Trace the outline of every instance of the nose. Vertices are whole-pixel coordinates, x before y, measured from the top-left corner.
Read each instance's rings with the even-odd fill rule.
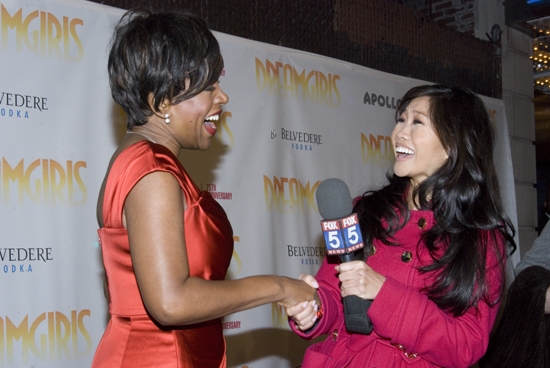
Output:
[[[229,99],[228,95],[220,88],[219,87],[219,92],[216,97],[216,102],[220,104],[220,105],[224,105],[228,103]]]
[[[409,128],[409,124],[399,124],[395,126],[394,134],[395,138],[399,140],[405,139],[410,135]]]

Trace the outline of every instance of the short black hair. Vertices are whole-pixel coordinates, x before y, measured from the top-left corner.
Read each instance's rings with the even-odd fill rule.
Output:
[[[193,97],[218,80],[223,68],[223,61],[218,42],[203,20],[194,14],[187,12],[157,12],[147,9],[134,9],[124,14],[115,29],[112,40],[108,61],[109,80],[113,99],[122,107],[128,116],[128,128],[138,125],[143,125],[152,114],[159,111],[159,107],[165,99],[173,105]],[[150,95],[152,100],[150,105]]]

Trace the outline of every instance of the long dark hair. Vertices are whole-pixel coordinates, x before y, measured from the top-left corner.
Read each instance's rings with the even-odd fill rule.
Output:
[[[149,116],[158,111],[161,104],[167,99],[172,105],[193,97],[218,80],[223,69],[223,61],[218,42],[203,20],[192,13],[182,12],[157,12],[147,9],[134,9],[125,13],[119,22],[113,35],[108,61],[109,81],[113,98],[124,110],[128,116],[128,127],[145,124]],[[151,107],[150,96],[153,102]]]
[[[433,262],[429,265],[420,268],[420,272],[432,272],[436,275],[434,284],[424,288],[427,295],[441,308],[457,316],[463,314],[482,298],[490,304],[496,303],[502,295],[504,281],[499,296],[489,295],[487,280],[487,260],[489,252],[493,252],[499,262],[499,273],[505,278],[504,259],[506,255],[498,245],[501,233],[513,253],[516,247],[513,237],[515,233],[514,227],[504,213],[500,197],[498,182],[493,160],[495,132],[485,106],[479,97],[466,88],[438,85],[416,86],[406,93],[397,108],[396,120],[403,112],[413,99],[425,96],[430,98],[430,117],[436,133],[449,157],[439,169],[415,188],[412,194],[417,208],[433,210],[435,225],[423,235],[422,239],[430,252]],[[380,190],[366,192],[354,208],[359,216],[365,242],[364,257],[366,259],[374,240],[378,239],[388,245],[396,245],[391,236],[406,224],[410,216],[406,195],[410,187],[410,178],[388,174],[389,184]]]

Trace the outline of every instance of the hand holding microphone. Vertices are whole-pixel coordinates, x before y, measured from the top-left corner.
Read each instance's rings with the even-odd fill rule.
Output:
[[[372,269],[369,265],[362,261],[357,261],[353,262],[343,263],[336,267],[336,268],[339,273],[338,277],[341,283],[341,295],[344,297],[350,295],[356,295],[364,299],[374,299],[380,290],[386,278]]]
[[[364,247],[357,214],[353,213],[353,206],[348,186],[343,181],[333,178],[323,181],[316,190],[316,198],[319,211],[323,219],[321,225],[327,249],[327,254],[340,256],[342,263],[339,267],[345,270],[350,267],[364,267],[360,263],[348,266],[344,264],[355,260],[354,252]],[[346,329],[351,332],[369,334],[373,328],[372,324],[367,315],[368,308],[372,305],[372,300],[364,299],[356,295],[346,295],[343,299]],[[353,285],[354,279],[350,279],[351,286],[355,288],[362,285]],[[373,271],[364,263],[365,272]],[[343,286],[348,281],[344,275]],[[354,273],[346,273],[349,275]]]

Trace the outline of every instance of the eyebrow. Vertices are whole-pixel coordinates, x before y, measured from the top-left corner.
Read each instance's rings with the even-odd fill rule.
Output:
[[[427,117],[428,117],[427,113],[422,112],[417,110],[412,110],[411,112],[415,114],[419,114],[424,116]]]

